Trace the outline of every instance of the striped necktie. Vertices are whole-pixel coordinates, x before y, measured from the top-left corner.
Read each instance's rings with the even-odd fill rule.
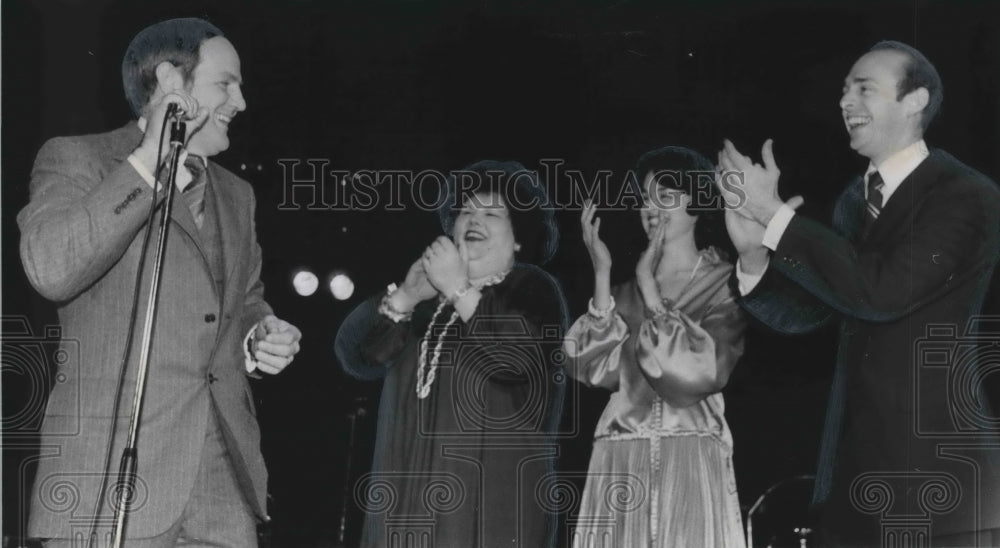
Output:
[[[207,179],[204,160],[200,156],[189,155],[185,161],[185,165],[190,172],[193,178],[192,182],[185,187],[182,194],[189,208],[198,228],[201,229],[204,221],[204,203]]]
[[[867,204],[866,208],[867,212],[865,226],[866,230],[871,226],[878,217],[883,206],[883,197],[882,190],[884,187],[884,182],[878,171],[873,171],[868,179],[867,186]]]

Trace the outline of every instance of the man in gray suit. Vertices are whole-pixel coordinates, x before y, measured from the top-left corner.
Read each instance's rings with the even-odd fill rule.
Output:
[[[57,305],[65,341],[78,341],[80,352],[62,364],[46,410],[38,471],[33,489],[29,533],[51,546],[83,546],[95,514],[102,519],[98,546],[107,543],[107,523],[116,502],[113,485],[108,487],[101,506],[97,508],[102,474],[117,469],[125,438],[141,339],[138,335],[126,360],[121,405],[114,409],[148,212],[155,202],[162,206],[165,186],[154,179],[162,124],[170,102],[181,106],[188,118],[185,168],[179,174],[162,280],[140,427],[136,486],[127,521],[126,546],[256,546],[255,521],[266,520],[266,472],[260,449],[260,435],[247,377],[278,373],[291,362],[299,348],[300,330],[275,317],[263,297],[260,249],[255,235],[253,190],[246,182],[208,159],[229,148],[228,125],[244,108],[239,55],[219,29],[200,19],[175,19],[152,25],[135,36],[123,60],[123,80],[127,97],[138,119],[110,133],[51,139],[36,157],[30,184],[31,201],[19,215],[22,263],[34,288]],[[144,296],[151,282],[148,271],[139,284]],[[138,299],[138,319],[145,316],[145,298]],[[151,245],[145,261],[148,269],[155,245]]]

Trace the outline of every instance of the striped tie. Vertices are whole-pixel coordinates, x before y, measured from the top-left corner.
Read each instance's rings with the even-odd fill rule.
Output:
[[[198,228],[201,229],[204,221],[204,203],[207,177],[206,177],[204,160],[200,156],[189,155],[185,161],[185,165],[190,172],[193,178],[192,182],[185,187],[182,194],[190,210]]]
[[[884,182],[878,171],[874,171],[868,178],[867,187],[868,190],[867,203],[866,228],[870,227],[878,217],[881,211],[883,204],[883,199],[882,190],[884,186]]]

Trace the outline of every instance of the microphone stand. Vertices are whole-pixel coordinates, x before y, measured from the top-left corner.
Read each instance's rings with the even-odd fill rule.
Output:
[[[351,484],[351,480],[353,476],[353,455],[356,448],[358,419],[363,418],[366,414],[366,398],[356,398],[354,401],[355,406],[348,415],[350,422],[349,439],[344,476],[344,486],[342,490],[341,507],[341,512],[337,538],[339,547],[346,546],[345,542],[348,517],[348,513],[350,509],[350,496],[353,491]]]
[[[137,460],[137,443],[150,354],[158,300],[159,284],[162,277],[163,265],[175,191],[175,183],[181,148],[185,140],[186,124],[177,116],[171,124],[170,145],[170,160],[167,180],[166,195],[158,229],[157,244],[151,284],[149,291],[133,401],[130,417],[130,422],[126,444],[123,450],[117,477],[114,484],[117,497],[115,507],[113,536],[111,546],[115,548],[121,548],[123,544],[127,514],[134,495]],[[168,115],[175,111],[168,111]]]

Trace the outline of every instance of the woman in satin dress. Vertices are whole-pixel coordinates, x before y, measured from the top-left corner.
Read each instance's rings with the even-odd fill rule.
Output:
[[[644,204],[640,216],[649,241],[635,268],[635,278],[614,288],[610,287],[611,254],[599,236],[600,220],[589,203],[581,215],[584,239],[594,267],[595,289],[586,314],[575,321],[565,339],[568,373],[580,383],[613,391],[597,426],[586,485],[573,538],[573,547],[745,547],[745,543],[732,463],[732,437],[724,416],[722,389],[742,352],[745,320],[728,283],[733,267],[710,242],[713,229],[723,233],[721,204],[712,181],[713,165],[699,153],[680,147],[667,147],[644,154],[637,163],[636,175],[642,183]]]

